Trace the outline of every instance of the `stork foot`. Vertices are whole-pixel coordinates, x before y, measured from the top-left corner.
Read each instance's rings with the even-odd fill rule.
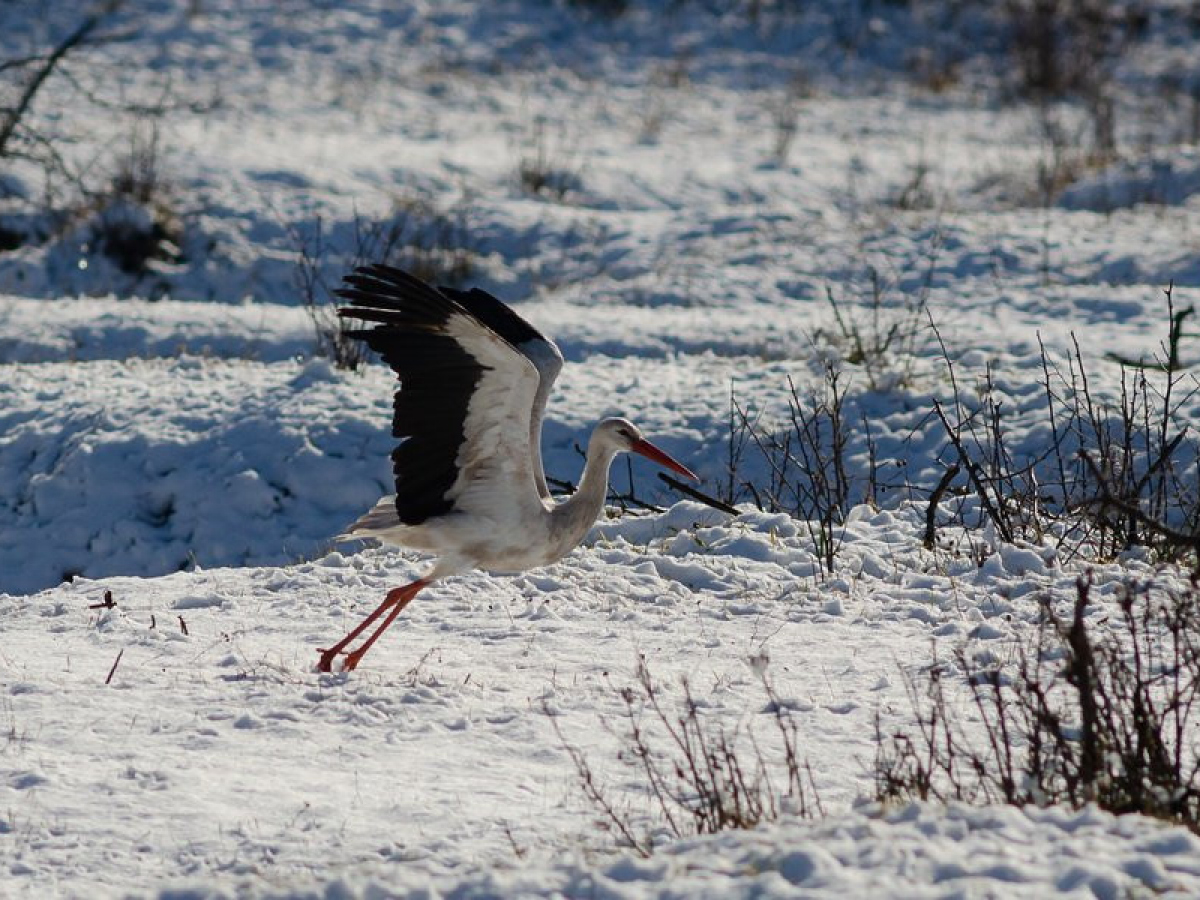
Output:
[[[320,658],[316,666],[317,672],[330,673],[333,671],[332,665],[337,656],[339,651],[335,649],[330,650],[319,648]]]

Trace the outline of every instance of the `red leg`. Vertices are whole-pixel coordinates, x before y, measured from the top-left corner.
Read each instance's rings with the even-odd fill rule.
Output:
[[[421,580],[389,593],[389,598],[394,597],[395,606],[384,621],[361,646],[347,655],[344,665],[344,671],[353,671],[362,657],[374,643],[389,627],[408,604],[427,583]]]
[[[382,614],[391,607],[395,607],[384,622],[368,639],[361,647],[347,655],[344,671],[353,670],[366,651],[391,624],[398,615],[419,591],[429,583],[421,578],[409,584],[389,591],[384,600],[378,607],[340,641],[329,649],[319,649],[321,655],[317,665],[318,672],[331,672],[334,659],[345,650],[346,646],[356,638]]]
[[[330,649],[318,649],[322,655],[317,667],[319,671],[326,672],[332,671],[332,662],[344,649],[352,641],[395,602],[393,598],[394,591],[389,593],[383,602],[358,625],[341,640]]]

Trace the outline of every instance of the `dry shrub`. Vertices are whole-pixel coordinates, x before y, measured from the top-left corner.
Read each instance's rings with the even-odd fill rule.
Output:
[[[340,276],[360,266],[375,263],[396,266],[429,283],[457,287],[474,273],[478,257],[468,221],[469,204],[466,197],[451,207],[442,207],[424,196],[410,195],[397,198],[387,215],[374,220],[355,215],[348,240],[328,240],[320,218],[307,236],[294,226],[291,231],[297,250],[296,283],[316,333],[317,353],[332,360],[338,368],[355,369],[365,358],[365,345],[346,334],[356,326],[336,314],[338,301],[333,291]]]
[[[788,813],[808,818],[821,812],[807,763],[800,756],[798,731],[765,674],[766,657],[758,659],[760,676],[768,702],[763,712],[771,717],[780,739],[782,759],[772,763],[751,731],[739,724],[730,729],[705,719],[686,678],[681,679],[682,699],[677,708],[670,708],[642,659],[638,663],[635,686],[620,689],[623,727],[613,730],[621,742],[617,758],[637,772],[649,809],[648,814],[640,814],[618,805],[609,797],[582,751],[567,743],[552,716],[551,723],[572,760],[585,798],[601,813],[601,825],[642,856],[650,856],[654,847],[653,833],[646,821],[655,822],[675,838],[735,829],[748,829]],[[770,772],[783,768],[783,783],[777,785]]]
[[[969,686],[972,706],[982,724],[983,741],[973,740],[964,730],[961,714],[946,696],[947,668],[935,664],[919,681],[909,680],[909,694],[916,716],[916,727],[884,734],[877,721],[876,794],[882,801],[913,798],[1021,805],[1096,805],[1115,814],[1135,812],[1166,819],[1200,832],[1200,759],[1197,749],[1193,711],[1200,694],[1200,594],[1194,581],[1182,589],[1146,581],[1130,581],[1120,587],[1113,617],[1092,615],[1091,580],[1080,577],[1070,615],[1063,616],[1048,598],[1042,600],[1042,620],[1032,647],[1018,646],[1015,664],[1001,665],[989,653],[978,657],[964,647],[954,654],[955,667]]]
[[[990,367],[970,398],[962,389],[947,355],[954,396],[946,405],[934,400],[935,413],[947,437],[948,480],[931,493],[931,504],[938,504],[948,488],[959,500],[948,522],[970,530],[988,522],[1002,540],[1054,545],[1066,557],[1109,560],[1136,548],[1149,548],[1159,560],[1200,565],[1200,485],[1196,484],[1200,450],[1186,417],[1187,404],[1196,389],[1180,361],[1179,345],[1187,310],[1177,313],[1167,289],[1168,338],[1166,359],[1132,360],[1109,356],[1121,366],[1119,395],[1105,400],[1094,391],[1086,360],[1076,342],[1072,355],[1059,364],[1042,347],[1042,384],[1045,443],[1035,450],[1013,448],[1004,408],[1007,398],[996,386]]]

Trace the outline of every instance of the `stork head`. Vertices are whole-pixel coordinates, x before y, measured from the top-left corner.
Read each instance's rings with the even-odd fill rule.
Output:
[[[616,417],[603,420],[597,425],[593,435],[593,441],[597,441],[617,452],[633,452],[645,457],[662,466],[695,481],[700,481],[697,476],[671,456],[645,439],[639,429],[631,422],[623,418]]]

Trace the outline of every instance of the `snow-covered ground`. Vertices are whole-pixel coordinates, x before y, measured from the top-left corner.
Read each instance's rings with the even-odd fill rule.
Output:
[[[1152,3],[1149,27],[1115,70],[1119,160],[1085,169],[1045,203],[1039,173],[1087,141],[1080,110],[1007,102],[994,74],[998,25],[971,3],[954,24],[979,50],[956,49],[958,82],[935,94],[917,75],[917,61],[947,53],[948,4],[825,2],[716,14],[703,4],[637,3],[615,19],[567,2],[278,4],[132,2],[111,25],[133,36],[93,50],[46,83],[31,121],[59,137],[68,164],[87,172],[113,165],[151,120],[97,106],[97,97],[171,101],[154,123],[159,207],[116,204],[53,221],[37,211],[47,185],[28,161],[1,168],[0,226],[37,235],[0,256],[0,632],[0,896],[1089,896],[1200,895],[1200,839],[1153,820],[1081,810],[872,805],[875,731],[912,723],[904,678],[967,639],[1006,659],[1034,632],[1041,596],[1069,600],[1084,561],[947,527],[940,548],[923,548],[925,498],[951,459],[931,399],[974,398],[989,369],[1012,451],[1036,456],[1045,446],[1043,356],[1066,371],[1077,340],[1096,398],[1119,398],[1122,370],[1105,353],[1136,359],[1164,352],[1167,284],[1182,309],[1200,292],[1200,159],[1181,94],[1147,103],[1146,81],[1198,78],[1197,32],[1178,3]],[[671,494],[643,462],[614,468],[617,486],[664,510],[604,519],[567,560],[517,577],[466,574],[427,589],[355,674],[317,675],[316,649],[330,644],[422,564],[416,556],[329,542],[388,488],[392,373],[374,363],[352,373],[314,356],[314,330],[303,303],[301,252],[329,285],[361,255],[378,220],[439,241],[471,268],[466,281],[494,290],[560,344],[567,360],[545,429],[548,474],[574,481],[592,421],[619,411],[721,493],[728,477],[730,395],[768,422],[783,420],[791,390],[820,389],[826,363],[844,372],[851,495],[865,501],[870,469],[897,488],[853,507],[828,573],[805,523],[743,503],[736,519]],[[811,767],[824,816],[662,844],[648,861],[617,848],[580,789],[565,739],[636,821],[652,812],[636,772],[618,759],[624,688],[642,660],[672,702],[685,674],[708,722],[755,733],[771,756],[774,715],[755,671],[762,657]],[[97,222],[107,214],[170,219],[176,250],[131,276],[102,254]],[[26,2],[0,10],[0,61],[43,49],[75,25],[71,5]],[[1183,574],[1133,556],[1093,567],[1099,618],[1128,574],[1182,583]],[[1175,392],[1179,424],[1200,416],[1189,374]],[[852,336],[883,336],[897,326],[889,348],[859,361]],[[738,477],[767,482],[766,462],[747,452]],[[1071,136],[1063,148],[1048,145],[1047,116]],[[550,176],[551,189],[533,193],[521,169]],[[430,262],[425,244],[400,261]]]

